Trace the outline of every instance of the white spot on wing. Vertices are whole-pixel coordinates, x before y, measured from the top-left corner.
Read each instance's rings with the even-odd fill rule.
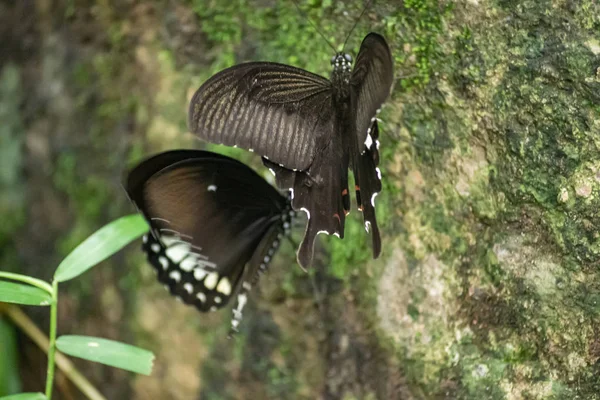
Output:
[[[373,140],[369,132],[367,135],[367,137],[364,143],[367,149],[370,149],[373,143]]]
[[[318,231],[316,235],[322,234],[326,234],[329,235],[331,234],[327,231],[325,230],[321,230],[319,231]]]
[[[377,166],[376,168],[376,172],[379,180],[383,179],[382,178],[381,172],[379,168]]]
[[[196,280],[201,281],[208,273],[204,269],[200,268],[196,268],[193,273]]]
[[[216,192],[217,188],[217,186],[213,184],[212,184],[207,187],[208,192],[209,191]]]
[[[159,256],[158,259],[159,263],[161,264],[163,269],[166,270],[168,267],[169,263],[166,257],[162,256]]]
[[[180,267],[183,271],[187,272],[191,272],[197,264],[197,263],[194,257],[187,257],[180,263]]]
[[[144,235],[142,239],[144,244],[147,243],[148,239],[148,236],[146,235]]]
[[[375,206],[375,197],[379,194],[376,192],[372,194],[371,200],[371,204],[374,208]]]
[[[197,300],[200,300],[203,304],[206,300],[206,295],[204,293],[200,292],[195,296],[199,299]]]
[[[309,210],[305,208],[301,208],[301,211],[304,211],[306,213],[308,221],[309,219],[310,221],[310,214]]]
[[[213,272],[208,274],[204,281],[204,285],[207,289],[212,290],[214,289],[217,284],[218,278],[218,274],[215,272]]]
[[[176,243],[181,242],[181,239],[177,237],[173,236],[162,235],[161,238],[162,243],[167,247],[169,247]]]
[[[273,169],[269,168],[269,171],[274,175],[272,176],[276,176],[275,171]]]
[[[221,297],[217,296],[215,296],[213,300],[214,300],[215,303],[220,304],[222,301]]]
[[[159,253],[161,248],[159,244],[155,243],[154,242],[151,246],[151,250],[156,253]]]
[[[175,270],[174,270],[169,273],[169,278],[173,279],[177,284],[181,279],[181,274],[179,271]]]
[[[370,228],[371,224],[370,221],[365,221],[365,229],[368,234],[370,232]]]
[[[294,190],[295,189],[291,188],[288,190],[290,191],[291,199],[294,199]]]
[[[228,297],[231,293],[231,285],[228,279],[229,278],[223,277],[220,281],[216,289],[219,292]],[[205,284],[206,286],[206,281]]]
[[[340,238],[340,237],[339,233],[335,232],[334,233],[333,235],[339,238]]]
[[[190,250],[190,246],[183,242],[169,247],[166,251],[166,255],[175,263],[179,263],[188,256]]]
[[[193,290],[193,286],[192,284],[188,282],[183,285],[184,290],[190,294],[192,294]]]

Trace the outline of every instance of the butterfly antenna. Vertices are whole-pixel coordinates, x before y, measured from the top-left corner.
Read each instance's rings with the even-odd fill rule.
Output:
[[[337,50],[325,36],[316,26],[308,16],[300,7],[297,1],[296,0],[292,0],[292,1],[300,13],[309,23],[313,28],[325,41],[332,49],[337,54]]]
[[[347,43],[347,42],[353,31],[356,27],[358,23],[370,5],[372,1],[373,0],[369,0],[363,9],[361,13],[357,19],[356,20],[352,28],[348,34],[343,44],[342,51],[343,52]]]

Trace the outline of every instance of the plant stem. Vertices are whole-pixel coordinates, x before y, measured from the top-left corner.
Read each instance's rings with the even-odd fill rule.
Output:
[[[0,278],[8,279],[18,281],[29,284],[29,285],[37,287],[51,294],[53,293],[53,288],[47,282],[28,276],[19,274],[0,271]]]
[[[49,346],[49,339],[34,323],[18,306],[11,305],[4,303],[0,303],[0,314],[4,313],[9,317],[16,326],[20,329],[41,349],[48,354]],[[55,355],[56,365],[75,386],[80,389],[83,394],[90,400],[106,400],[106,398],[83,376],[66,356],[57,351]]]
[[[50,315],[49,343],[48,354],[48,362],[46,382],[46,396],[47,400],[51,400],[52,394],[55,366],[56,338],[57,316],[58,294],[58,283],[55,279],[52,283],[52,301]]]

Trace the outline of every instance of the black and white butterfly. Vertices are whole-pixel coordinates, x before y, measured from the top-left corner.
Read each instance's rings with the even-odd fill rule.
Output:
[[[332,69],[331,80],[296,67],[270,62],[252,62],[233,66],[218,73],[205,82],[194,95],[189,108],[188,121],[190,129],[202,139],[215,143],[241,147],[258,153],[275,175],[278,186],[291,192],[293,209],[307,213],[308,221],[304,238],[298,251],[298,262],[304,267],[312,262],[314,241],[319,232],[343,237],[345,218],[350,209],[348,182],[348,169],[352,168],[358,207],[363,213],[366,231],[372,230],[373,257],[378,257],[381,250],[381,240],[376,220],[374,198],[381,190],[381,176],[378,168],[379,154],[378,130],[376,114],[390,93],[393,80],[393,63],[389,48],[384,38],[377,33],[369,33],[363,40],[353,70],[351,55],[338,52],[331,60]]]
[[[289,198],[285,197],[245,164],[225,156],[205,151],[177,150],[161,153],[142,162],[129,173],[126,185],[127,194],[150,224],[150,233],[143,237],[143,248],[160,281],[167,286],[170,293],[203,312],[214,311],[226,305],[232,297],[238,297],[231,326],[236,329],[241,318],[241,312],[247,300],[247,293],[257,281],[259,273],[265,271],[281,241],[288,232],[294,215]]]

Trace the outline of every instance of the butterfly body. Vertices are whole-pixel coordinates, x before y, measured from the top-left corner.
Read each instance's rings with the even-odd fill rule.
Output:
[[[254,62],[237,65],[224,70],[213,76],[198,89],[191,101],[188,120],[191,130],[203,139],[211,142],[249,149],[261,155],[266,166],[274,172],[278,187],[292,191],[292,209],[306,212],[308,220],[304,238],[298,251],[298,262],[304,267],[312,262],[314,240],[319,233],[333,234],[343,237],[345,218],[350,209],[348,181],[348,169],[352,168],[356,184],[357,203],[364,216],[366,229],[372,231],[374,258],[380,254],[381,246],[374,209],[374,196],[382,189],[377,166],[378,158],[375,115],[389,94],[393,79],[393,67],[390,50],[382,36],[371,32],[363,41],[353,70],[350,56],[338,52],[332,59],[332,71],[330,80],[304,70],[282,64],[266,62]]]

